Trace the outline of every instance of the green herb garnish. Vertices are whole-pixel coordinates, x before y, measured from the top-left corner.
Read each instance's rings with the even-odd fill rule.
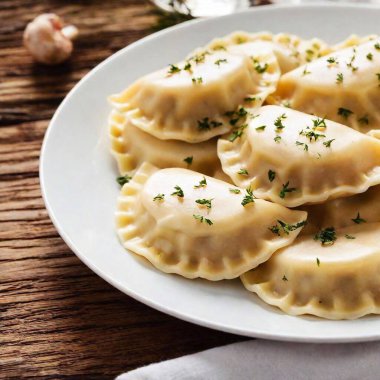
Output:
[[[289,186],[289,180],[287,183],[282,185],[282,188],[279,194],[280,198],[284,199],[285,198],[287,193],[290,193],[296,191],[296,188],[291,188],[287,187]]]
[[[177,190],[170,195],[175,195],[181,198],[185,197],[184,196],[184,193],[182,189],[177,184],[174,188],[175,190]]]
[[[367,59],[371,61],[373,60],[373,54],[372,53],[368,53],[366,56]]]
[[[236,173],[242,175],[247,176],[249,175],[248,171],[245,169],[242,168]]]
[[[266,127],[266,125],[261,125],[263,126],[256,127],[255,130],[258,131],[264,131]]]
[[[207,182],[205,177],[203,177],[203,178],[199,183],[199,184],[194,186],[194,188],[202,188],[207,186]]]
[[[329,227],[324,229],[323,229],[317,233],[314,237],[314,240],[318,241],[319,240],[323,246],[330,245],[334,244],[335,240],[337,239],[336,234],[335,228],[333,227]]]
[[[307,65],[303,71],[302,76],[304,76],[310,74],[311,74],[311,72],[307,70]]]
[[[277,220],[277,224],[271,227],[269,227],[269,230],[273,233],[279,236],[281,236],[280,231],[284,232],[287,236],[291,232],[306,225],[307,224],[306,220],[293,224],[289,224],[282,221],[281,220]]]
[[[211,209],[212,205],[212,203],[211,203],[213,199],[197,199],[195,202],[198,204],[206,206],[209,209]]]
[[[360,124],[364,124],[368,125],[369,123],[369,119],[368,115],[364,115],[363,117],[359,118],[358,117],[358,121]]]
[[[154,201],[163,201],[165,196],[165,194],[160,193],[154,197],[153,200]]]
[[[257,60],[253,59],[253,61],[255,66],[254,67],[257,73],[262,74],[267,70],[269,66],[268,63],[263,64],[265,65],[260,65],[260,64]]]
[[[200,223],[203,223],[204,222],[211,226],[212,224],[213,226],[213,222],[210,219],[206,218],[205,217],[201,215],[197,215],[193,214],[193,216],[195,219],[200,221]]]
[[[241,203],[242,206],[245,206],[250,203],[254,203],[256,197],[254,196],[251,188],[247,188],[246,190],[246,194],[243,199]]]
[[[327,60],[328,63],[333,64],[338,64],[337,58],[331,57],[330,56]]]
[[[327,148],[331,147],[331,143],[336,139],[333,139],[329,140],[325,142],[323,142],[323,145],[327,147]]]
[[[341,107],[339,108],[338,109],[338,110],[337,114],[347,119],[352,113],[353,115],[353,111],[350,110],[342,107]]]
[[[191,165],[193,162],[193,156],[190,156],[183,159],[184,163],[185,162],[189,165]]]
[[[127,174],[126,175],[117,177],[116,180],[119,185],[122,186],[127,183],[133,178]]]
[[[344,77],[342,73],[338,73],[336,79],[336,83],[339,84],[343,83]]]
[[[210,121],[208,117],[203,118],[205,119],[199,120],[197,121],[198,125],[198,130],[202,131],[206,131],[211,129],[212,128],[216,128],[222,125],[223,123],[211,120]]]
[[[284,281],[288,281],[287,277],[285,276],[287,275],[283,275],[282,280]]]
[[[170,67],[168,71],[168,74],[174,74],[180,72],[181,70],[178,66],[171,64],[170,63]]]
[[[232,193],[236,194],[240,194],[241,193],[240,189],[237,189],[231,188],[228,190]]]
[[[230,142],[234,142],[235,140],[243,135],[244,129],[246,129],[248,126],[248,124],[243,124],[235,129],[228,138],[228,139]]]
[[[299,146],[303,146],[303,150],[306,151],[308,151],[308,145],[306,143],[302,143],[298,141],[296,141],[296,145]]]
[[[316,258],[317,266],[319,267],[320,266],[320,262],[319,258]]]
[[[282,122],[283,120],[287,118],[286,114],[284,113],[275,120],[274,124],[276,127],[276,131],[277,133],[281,131],[281,130],[285,128],[285,127]]]
[[[358,224],[365,223],[366,223],[366,220],[360,217],[360,214],[359,211],[356,217],[357,218],[351,219],[354,223]]]
[[[274,137],[274,141],[277,143],[279,143],[281,140],[282,139],[281,136],[278,135]]]
[[[275,172],[271,170],[269,170],[268,173],[268,178],[270,182],[274,182],[272,181],[274,180],[276,176],[276,172]]]
[[[218,66],[220,66],[221,63],[227,63],[227,59],[219,59],[215,61],[214,64]]]
[[[351,235],[345,234],[345,238],[348,239],[355,239],[357,238]]]
[[[203,81],[202,77],[198,77],[196,78],[192,78],[192,83],[195,84],[202,84],[203,82]]]

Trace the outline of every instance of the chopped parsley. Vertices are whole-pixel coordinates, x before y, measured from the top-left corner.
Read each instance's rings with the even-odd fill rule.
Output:
[[[196,78],[192,78],[192,83],[195,84],[202,84],[203,82],[203,81],[202,77],[198,77]]]
[[[187,62],[184,67],[183,70],[187,71],[191,71],[191,63],[189,62]]]
[[[355,224],[367,223],[366,222],[366,220],[360,217],[360,214],[359,211],[356,217],[357,218],[351,219]]]
[[[257,73],[262,74],[267,70],[269,66],[268,63],[263,64],[265,65],[260,65],[260,63],[255,59],[253,59],[254,65],[255,65],[254,67]]]
[[[266,127],[266,125],[261,125],[263,126],[256,127],[255,130],[258,131],[264,131]]]
[[[205,177],[203,177],[203,178],[199,183],[199,184],[194,186],[194,188],[202,188],[207,186],[207,182]]]
[[[197,121],[198,125],[198,130],[202,131],[206,131],[211,129],[212,128],[216,128],[222,125],[223,123],[217,121],[209,120],[208,116],[203,119]]]
[[[282,280],[284,281],[288,281],[287,277],[285,276],[287,275],[283,275]]]
[[[302,143],[298,141],[296,141],[296,145],[299,146],[303,146],[303,150],[306,151],[308,151],[308,145],[306,143]]]
[[[221,63],[227,63],[227,59],[219,59],[215,61],[214,64],[218,66],[220,66]]]
[[[256,198],[253,194],[252,190],[250,187],[246,189],[246,194],[243,199],[241,203],[242,206],[245,206],[250,203],[254,203]]]
[[[311,72],[307,70],[307,65],[303,71],[302,75],[305,76],[309,74],[311,74]]]
[[[376,43],[374,46],[376,50],[380,50],[380,43]]]
[[[182,70],[177,66],[172,64],[170,64],[170,67],[168,71],[168,74],[173,74],[178,73]]]
[[[247,176],[249,175],[248,171],[245,169],[242,168],[236,173],[242,175]]]
[[[317,233],[314,237],[314,240],[318,241],[319,240],[323,246],[330,245],[334,244],[335,240],[337,239],[336,234],[335,228],[333,227],[328,227],[324,229],[323,229]]]
[[[212,200],[214,199],[197,199],[195,202],[198,204],[206,206],[209,209],[211,209],[212,205]]]
[[[193,162],[193,156],[190,156],[183,159],[184,163],[185,162],[189,165],[191,165]]]
[[[357,238],[353,236],[348,234],[345,234],[345,238],[348,239],[352,239],[350,240],[355,239]]]
[[[344,77],[342,73],[338,73],[336,79],[336,83],[339,84],[343,83]]]
[[[330,140],[329,140],[325,142],[323,142],[323,145],[327,147],[325,148],[327,148],[331,147],[331,143],[336,139],[332,139]]]
[[[133,178],[127,174],[126,175],[117,177],[116,180],[119,185],[122,186],[127,183]]]
[[[271,227],[269,227],[269,230],[276,235],[281,236],[280,231],[284,232],[287,236],[291,232],[306,225],[307,224],[306,220],[293,224],[288,224],[280,220],[277,220],[277,224]]]
[[[371,61],[373,60],[373,54],[372,53],[368,53],[366,56],[367,59]]]
[[[352,113],[353,115],[353,111],[351,111],[351,110],[341,107],[339,108],[338,109],[337,115],[338,113],[338,115],[343,117],[347,119]]]
[[[311,127],[306,127],[306,130],[301,130],[299,134],[300,135],[302,135],[309,139],[310,142],[319,140],[317,139],[327,137],[323,134],[322,134],[315,132],[315,127],[312,129],[309,128]]]
[[[184,197],[184,193],[182,189],[177,185],[173,188],[177,191],[175,191],[170,195],[176,195],[178,197],[182,198]]]
[[[333,64],[339,64],[337,60],[337,58],[333,57],[329,57],[327,60],[328,63]]]
[[[284,113],[275,120],[274,125],[275,127],[276,125],[276,131],[277,133],[281,131],[281,130],[285,128],[285,127],[282,122],[283,120],[287,118],[286,114]]]
[[[277,143],[279,143],[281,140],[282,139],[281,136],[278,135],[274,137],[274,141]]]
[[[193,216],[195,219],[200,221],[200,223],[203,223],[204,222],[211,226],[212,224],[213,226],[213,222],[210,219],[206,218],[205,217],[201,215],[197,215],[193,214]]]
[[[228,138],[228,139],[230,142],[234,142],[235,140],[243,135],[244,129],[246,129],[248,126],[248,124],[243,124],[235,129]]]
[[[319,268],[320,264],[320,261],[318,257],[316,259],[317,265]]]
[[[272,181],[274,180],[276,176],[276,172],[275,172],[271,170],[269,170],[268,173],[268,178],[270,182],[274,182]]]
[[[253,102],[261,98],[251,97],[245,97],[244,100],[246,102]]]
[[[289,180],[287,183],[282,185],[282,188],[280,192],[279,193],[280,198],[284,199],[285,198],[287,193],[290,193],[296,191],[296,188],[289,188]]]
[[[321,118],[317,117],[317,118],[312,120],[314,128],[314,129],[319,128],[321,128],[326,129],[327,127],[325,120],[325,118]]]
[[[232,193],[236,194],[240,194],[241,193],[240,189],[237,189],[231,188],[228,190]]]
[[[379,87],[380,85],[380,73],[376,73],[375,75],[376,75],[379,82]]]
[[[369,119],[368,115],[365,115],[360,118],[358,118],[358,122],[361,124],[365,124],[368,125],[369,123]]]
[[[160,193],[154,197],[153,200],[154,201],[163,201],[165,196],[165,194]]]
[[[227,50],[225,46],[221,45],[217,45],[212,48],[214,51],[223,50],[225,50],[223,51]]]
[[[231,119],[230,119],[229,123],[234,126],[235,125],[236,125],[239,120],[243,118],[246,118],[248,114],[247,110],[243,107],[239,107],[237,111],[229,111],[225,113],[226,116],[231,117],[233,118]]]

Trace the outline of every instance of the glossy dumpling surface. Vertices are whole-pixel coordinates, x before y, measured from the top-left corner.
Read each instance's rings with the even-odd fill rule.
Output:
[[[225,50],[230,51],[238,49],[242,54],[251,55],[252,51],[257,52],[263,49],[271,49],[277,58],[282,74],[292,70],[305,63],[313,60],[323,55],[327,54],[330,50],[326,43],[316,38],[309,40],[304,40],[294,35],[283,33],[275,34],[263,32],[259,33],[235,32],[224,37],[215,39],[203,49],[208,49],[212,51]],[[253,41],[256,45],[252,44]]]
[[[269,200],[290,207],[311,203],[321,203],[329,199],[341,197],[366,191],[369,187],[380,183],[380,141],[340,124],[279,106],[263,106],[238,137],[228,135],[218,141],[218,153],[224,172],[228,174],[236,185],[243,187],[252,186],[257,197]]]
[[[124,175],[135,170],[144,162],[148,162],[160,168],[177,167],[188,168],[209,175],[219,177],[221,174],[221,166],[217,155],[216,148],[217,142],[215,138],[207,141],[196,144],[192,144],[181,141],[171,140],[161,140],[141,130],[133,125],[126,115],[113,109],[109,119],[109,123],[112,152],[117,162],[120,174]]]
[[[300,67],[282,76],[279,82],[277,90],[271,100],[288,104],[292,108],[342,123],[358,130],[365,132],[371,129],[380,128],[380,39],[375,39],[357,46],[350,47],[336,52],[312,62],[306,66]]]
[[[307,214],[302,211],[290,210],[282,206],[261,200],[247,201],[247,192],[222,181],[185,169],[158,169],[149,164],[144,164],[136,173],[132,180],[123,186],[119,199],[116,217],[118,235],[125,248],[148,259],[154,266],[165,272],[176,273],[189,278],[201,277],[211,280],[217,280],[234,278],[265,261],[278,249],[290,244],[295,238],[304,224]],[[283,223],[282,228],[278,220]]]
[[[205,141],[213,137],[224,133],[231,129],[230,118],[226,113],[235,111],[249,99],[254,98],[260,99],[259,103],[255,103],[253,107],[260,106],[270,92],[274,92],[279,76],[279,68],[273,53],[257,56],[255,61],[251,58],[243,55],[220,52],[211,53],[205,52],[196,55],[178,64],[150,74],[140,79],[119,95],[115,95],[110,98],[112,106],[127,114],[133,124],[144,131],[161,139],[175,139],[192,143]]]
[[[334,245],[324,246],[310,236],[304,236],[297,239],[292,245],[277,252],[266,262],[255,269],[243,275],[242,280],[246,288],[255,293],[267,303],[278,307],[287,313],[292,315],[309,314],[331,319],[354,319],[370,313],[380,313],[380,242],[379,235],[380,223],[367,223],[336,230],[336,239]]]

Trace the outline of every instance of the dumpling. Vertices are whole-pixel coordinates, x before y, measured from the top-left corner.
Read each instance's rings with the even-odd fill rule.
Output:
[[[160,170],[149,164],[143,164],[131,181],[123,186],[119,199],[116,216],[117,232],[124,247],[146,258],[157,268],[168,273],[176,273],[188,278],[202,277],[211,280],[217,280],[234,278],[265,261],[278,249],[290,244],[295,238],[305,223],[307,213],[288,209],[282,206],[254,198],[250,190],[239,189],[219,180],[185,169],[173,168]]]
[[[309,233],[314,233],[321,229],[330,227],[339,228],[351,226],[356,224],[367,223],[380,222],[380,185],[369,188],[366,192],[352,196],[332,200],[320,205],[311,205],[304,208],[308,213],[308,226],[302,230],[302,234]]]
[[[223,174],[218,156],[216,150],[217,142],[215,138],[207,141],[196,144],[191,144],[186,142],[173,140],[161,140],[154,137],[134,126],[123,113],[113,110],[111,113],[109,120],[111,143],[111,151],[117,162],[119,171],[122,175],[135,170],[144,162],[149,162],[160,168],[175,167],[189,168],[207,175],[219,177]]]
[[[174,139],[192,143],[205,141],[230,130],[236,121],[243,121],[249,114],[249,107],[256,107],[261,105],[268,95],[274,91],[280,74],[277,61],[273,53],[257,56],[253,59],[243,55],[220,52],[211,53],[205,52],[180,63],[147,75],[136,82],[119,95],[111,96],[110,100],[113,107],[120,111],[125,112],[132,123],[142,130],[161,139]],[[246,107],[244,115],[238,112]]]
[[[203,49],[214,51],[223,50],[231,51],[238,48],[240,52],[248,55],[252,55],[252,51],[259,51],[262,49],[271,49],[274,53],[279,63],[282,74],[286,73],[307,62],[309,62],[323,55],[328,54],[330,50],[327,44],[321,40],[314,38],[310,40],[304,40],[294,35],[282,33],[278,34],[266,33],[267,32],[257,33],[235,32],[224,37],[215,39]],[[256,45],[252,44],[254,41]]]
[[[320,203],[330,199],[346,196],[366,191],[369,187],[380,183],[380,141],[340,124],[279,106],[263,106],[258,112],[245,129],[236,130],[218,141],[218,155],[221,161],[223,171],[230,176],[234,183],[241,187],[251,186],[256,196],[290,207],[295,207],[303,204]]]
[[[315,241],[312,236],[305,236],[298,238],[293,244],[278,251],[266,262],[241,277],[244,285],[248,290],[254,292],[267,303],[278,307],[287,313],[293,315],[310,314],[329,319],[354,319],[370,313],[380,313],[380,241],[379,237],[380,223],[367,223],[326,232],[326,236],[330,236],[330,241],[335,238],[332,245],[322,245],[321,240]]]
[[[274,103],[285,103],[291,108],[339,122],[363,132],[373,129],[380,128],[380,40],[379,38],[354,47],[350,47],[326,56],[294,70],[282,76],[279,82],[277,90],[267,102]]]

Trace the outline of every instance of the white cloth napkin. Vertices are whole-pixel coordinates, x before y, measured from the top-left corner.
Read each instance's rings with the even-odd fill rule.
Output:
[[[284,380],[312,380],[316,379],[331,380],[367,380],[380,379],[380,342],[348,344],[311,344],[289,343],[260,340],[252,340],[211,349],[202,352],[163,362],[149,365],[118,376],[117,380],[257,380],[277,379]]]

